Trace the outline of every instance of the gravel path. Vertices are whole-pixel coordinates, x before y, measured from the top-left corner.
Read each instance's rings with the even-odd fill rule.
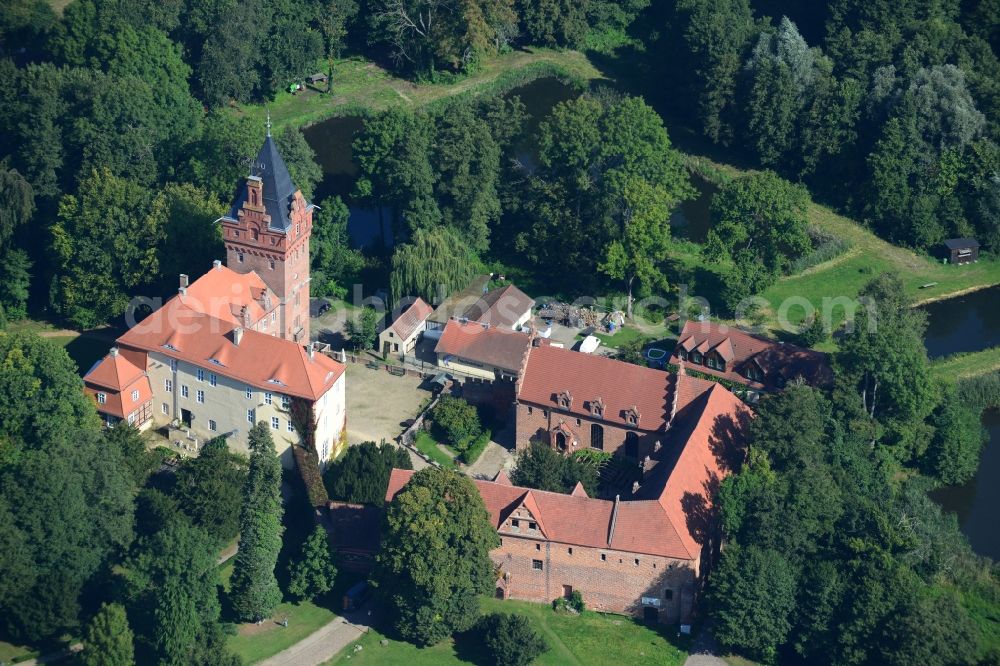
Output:
[[[264,661],[258,662],[259,666],[316,666],[330,660],[342,649],[362,636],[368,629],[366,625],[353,623],[342,617],[338,617],[304,639],[283,651]]]

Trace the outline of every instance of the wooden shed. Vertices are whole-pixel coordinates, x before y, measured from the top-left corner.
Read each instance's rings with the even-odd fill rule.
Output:
[[[957,238],[944,240],[944,246],[949,264],[964,264],[974,262],[978,260],[979,251],[980,245],[976,239],[970,238]]]

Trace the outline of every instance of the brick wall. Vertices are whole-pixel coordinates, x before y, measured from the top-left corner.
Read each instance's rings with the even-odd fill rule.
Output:
[[[576,546],[501,532],[501,546],[491,552],[491,557],[500,569],[497,596],[543,603],[548,603],[570,590],[580,592],[587,607],[594,610],[640,616],[644,615],[643,597],[647,602],[646,607],[657,609],[657,619],[663,623],[689,622],[696,581],[696,576],[688,561],[612,550]],[[541,569],[536,568],[535,562],[541,562]]]
[[[592,447],[592,425],[599,425],[603,430],[603,451],[615,454],[620,448],[625,455],[626,436],[630,432],[636,433],[635,458],[640,459],[652,453],[656,442],[662,440],[664,434],[660,432],[649,432],[621,427],[603,420],[564,412],[549,407],[518,402],[516,410],[516,449],[521,450],[527,447],[533,437],[556,447],[555,436],[550,436],[562,423],[567,433],[567,453]]]

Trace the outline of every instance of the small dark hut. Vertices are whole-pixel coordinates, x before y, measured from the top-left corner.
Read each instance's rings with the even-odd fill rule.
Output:
[[[980,244],[976,239],[970,238],[957,238],[955,239],[948,239],[943,242],[946,255],[950,264],[964,264],[974,262],[978,260]]]

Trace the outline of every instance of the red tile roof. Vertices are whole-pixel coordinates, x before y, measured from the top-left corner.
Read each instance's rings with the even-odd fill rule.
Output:
[[[534,306],[535,301],[514,285],[507,285],[487,292],[469,307],[462,316],[472,321],[489,324],[493,326],[511,328]]]
[[[777,379],[782,378],[788,382],[801,376],[807,383],[818,386],[828,385],[833,378],[827,354],[751,334],[734,327],[710,321],[700,322],[688,319],[680,333],[678,345],[671,356],[671,363],[677,364],[681,360],[677,355],[677,349],[683,349],[688,352],[695,350],[703,354],[715,350],[726,360],[726,372],[691,362],[689,354],[688,366],[691,370],[708,374],[757,388],[778,388]],[[754,363],[760,367],[766,377],[763,383],[750,380],[743,373],[748,363]]]
[[[403,340],[409,339],[413,333],[417,330],[421,323],[425,322],[434,309],[422,299],[418,297],[415,302],[392,323],[391,329],[397,337]]]
[[[242,310],[246,307],[250,325],[254,325],[279,305],[279,300],[256,272],[238,273],[223,265],[217,265],[187,287],[183,299],[190,308],[236,325],[244,325]]]
[[[84,377],[85,393],[93,397],[99,411],[124,419],[130,413],[152,399],[152,390],[146,371],[146,355],[142,352],[124,349],[120,350],[116,349],[95,363]],[[105,394],[105,402],[102,404],[97,401],[97,393]],[[136,400],[132,399],[133,390],[139,392]]]
[[[522,506],[532,514],[545,538],[555,542],[691,560],[699,559],[715,492],[735,460],[742,452],[744,431],[751,413],[749,408],[720,384],[682,375],[677,382],[677,425],[664,449],[664,460],[643,485],[643,492],[637,499],[617,502],[586,497],[580,486],[568,495],[512,486],[506,475],[498,475],[494,481],[474,480],[495,526],[498,530],[513,511]],[[386,496],[388,503],[412,477],[412,471],[393,470]]]
[[[530,489],[484,480],[475,479],[475,483],[490,515],[494,528],[498,529],[515,509],[525,505],[537,522],[546,539],[564,544],[616,550],[684,559],[695,559],[679,539],[676,531],[669,523],[662,507],[654,501],[619,502],[613,535],[611,531],[612,518],[615,513],[615,502],[611,501]],[[386,496],[387,503],[405,486],[415,472],[407,470],[394,469],[391,474]]]
[[[186,297],[177,296],[119,338],[121,347],[158,352],[263,389],[304,398],[314,401],[323,395],[344,372],[344,366],[323,354],[315,353],[311,359],[305,347],[287,340],[251,330],[244,331],[239,344],[235,344],[235,325],[232,321],[216,318],[190,307]]]
[[[440,355],[448,355],[507,370],[513,373],[520,373],[524,357],[531,344],[530,334],[474,323],[463,323],[457,320],[449,320],[435,348],[435,352]]]
[[[744,429],[752,412],[745,404],[721,385],[712,383],[712,387],[683,411],[677,411],[678,429],[673,440],[677,445],[664,447],[673,464],[667,466],[667,475],[656,500],[676,527],[682,542],[691,554],[699,551],[703,540],[702,535],[708,526],[706,522],[712,510],[713,499],[721,481],[729,472],[734,462],[742,453]],[[651,479],[654,491],[658,485]]]
[[[638,429],[645,431],[654,431],[666,428],[672,408],[674,383],[673,376],[665,372],[594,355],[551,346],[540,346],[531,348],[518,394],[519,401],[590,417],[591,405],[599,399],[604,403],[604,421],[626,425],[625,413],[634,407],[639,414]],[[567,390],[572,398],[569,410],[559,406],[558,397]]]

